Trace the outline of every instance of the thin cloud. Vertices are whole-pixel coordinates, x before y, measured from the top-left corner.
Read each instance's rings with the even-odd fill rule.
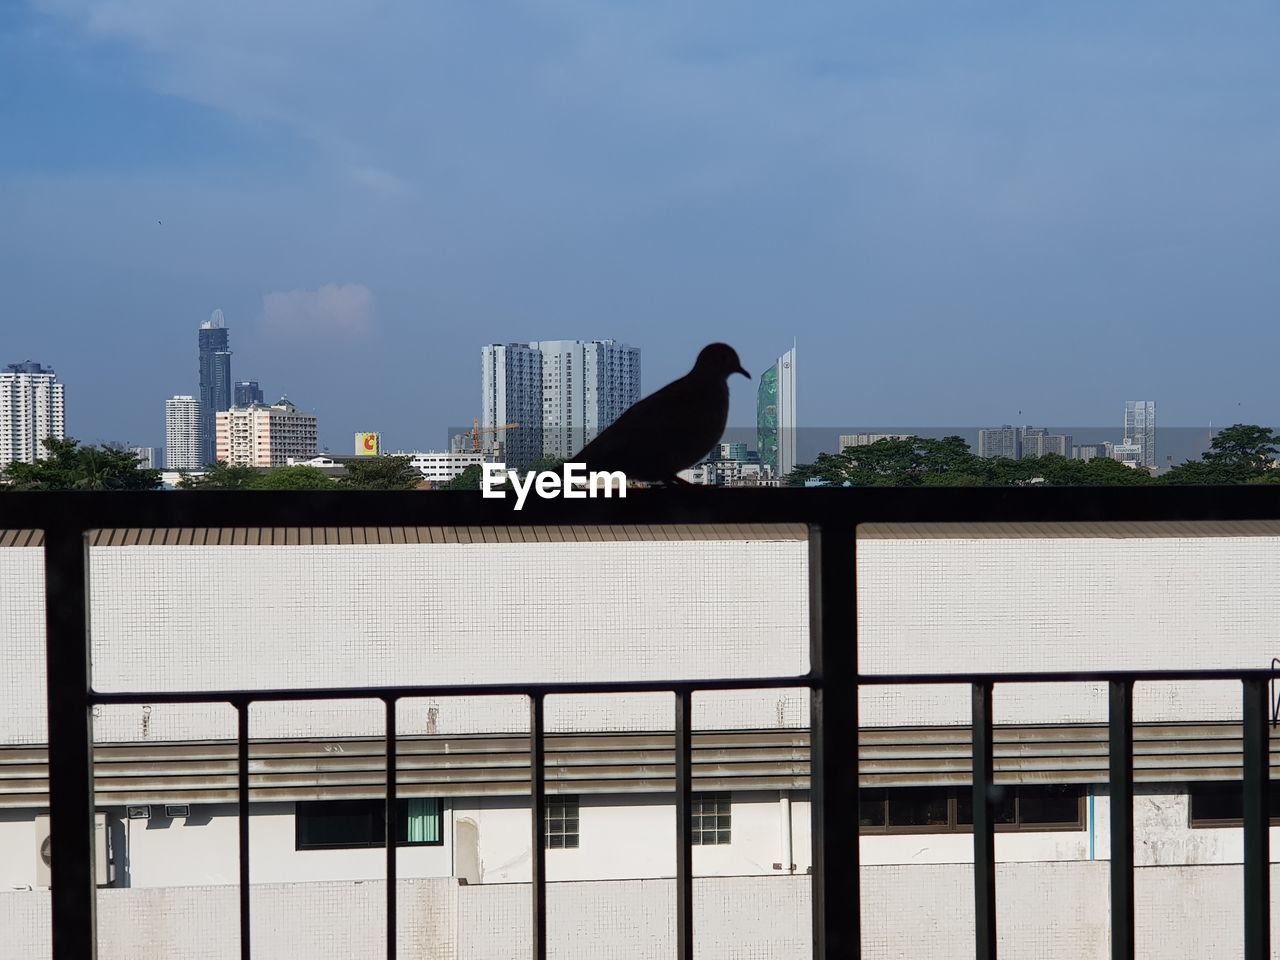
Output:
[[[268,293],[263,299],[263,323],[269,331],[288,333],[306,333],[324,335],[355,336],[366,334],[372,327],[374,312],[374,296],[368,288],[359,284],[327,284],[315,290],[298,290]]]
[[[359,166],[352,169],[351,178],[356,183],[376,194],[389,198],[396,198],[408,196],[413,194],[413,188],[406,181],[383,169],[370,166]]]

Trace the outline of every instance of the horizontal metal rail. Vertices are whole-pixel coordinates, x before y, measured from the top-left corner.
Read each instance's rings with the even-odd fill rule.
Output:
[[[93,530],[126,528],[491,526],[518,527],[561,525],[632,524],[640,526],[680,524],[819,524],[844,526],[868,523],[1110,522],[1280,520],[1280,497],[1274,487],[1257,485],[1220,487],[1100,488],[984,488],[744,489],[684,488],[630,491],[625,499],[528,500],[521,511],[514,510],[512,499],[486,499],[473,492],[203,492],[199,491],[0,493],[0,528]]]
[[[544,696],[635,693],[683,693],[730,690],[811,688],[820,684],[823,678],[815,673],[790,677],[757,677],[722,679],[621,681],[541,682],[502,684],[463,684],[362,687],[292,688],[252,690],[198,690],[143,692],[92,691],[88,696],[91,704],[240,703],[273,701],[373,699],[391,696],[397,698],[527,696],[537,692]],[[1071,683],[1236,681],[1247,679],[1269,680],[1276,674],[1268,669],[1193,669],[1189,670],[1130,670],[897,674],[854,674],[848,679],[860,686],[1019,683]]]

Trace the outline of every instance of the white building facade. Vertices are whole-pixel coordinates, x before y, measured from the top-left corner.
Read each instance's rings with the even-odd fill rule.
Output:
[[[811,843],[808,798],[808,546],[802,530],[784,527],[724,528],[708,541],[676,528],[548,528],[515,543],[496,529],[284,533],[207,530],[198,547],[130,534],[90,543],[95,689],[108,691],[524,681],[797,676],[794,689],[703,692],[694,696],[694,871],[716,911],[696,926],[748,944],[706,956],[803,956]],[[1280,603],[1280,523],[1218,522],[1201,524],[865,525],[858,530],[859,669],[866,675],[961,672],[1265,668],[1276,651],[1271,613]],[[527,703],[522,697],[402,699],[396,715],[404,839],[398,858],[404,916],[432,942],[473,940],[472,957],[522,955],[500,939],[507,893],[526,917],[530,860]],[[1106,866],[1110,837],[1105,683],[997,684],[995,691],[999,904],[1009,955],[1106,958]],[[860,687],[860,808],[828,813],[827,829],[859,829],[870,956],[952,958],[973,933],[956,904],[971,902],[967,686]],[[199,924],[202,904],[236,901],[235,712],[223,705],[106,707],[94,718],[98,792],[112,867],[100,905],[111,938],[126,929],[177,937],[186,923],[126,924],[125,900]],[[548,812],[542,832],[558,923],[614,914],[616,937],[664,925],[662,880],[675,874],[670,695],[548,697],[546,711]],[[1240,684],[1148,681],[1135,686],[1135,859],[1150,897],[1140,914],[1140,955],[1184,959],[1238,955]],[[277,898],[305,916],[279,920],[303,944],[327,902],[354,908],[342,921],[364,930],[359,914],[383,875],[379,812],[385,780],[383,704],[371,701],[254,704],[250,859],[256,918],[273,917]],[[44,737],[41,550],[0,544],[0,618],[12,639],[0,681],[0,758],[37,766]],[[18,931],[40,902],[40,771],[0,761],[0,891],[0,913]],[[606,956],[585,932],[565,940],[564,957]],[[191,591],[199,576],[242,589]],[[790,932],[774,943],[755,913]],[[1157,571],[1133,591],[1133,570]]]
[[[43,441],[50,438],[65,439],[65,400],[64,385],[57,380],[55,371],[31,361],[9,365],[0,372],[0,470],[14,462],[32,463],[47,456]]]
[[[177,395],[165,401],[166,439],[164,451],[164,462],[166,470],[177,471],[200,470],[203,466],[203,459],[201,435],[201,405],[195,397],[188,395]]]
[[[641,397],[640,349],[610,340],[549,340],[531,343],[541,354],[543,397],[542,416],[543,456],[570,459]]]
[[[424,480],[437,484],[448,482],[461,474],[470,466],[477,466],[491,460],[491,456],[482,453],[458,451],[454,452],[430,452],[398,453],[394,456],[409,456],[410,465],[420,473]]]
[[[234,466],[263,467],[286,466],[290,460],[306,460],[315,456],[317,449],[317,419],[314,414],[301,411],[285,398],[271,406],[234,407],[217,413],[216,443],[217,459]]]
[[[482,348],[482,407],[481,426],[486,432],[482,436],[482,450],[492,449],[495,442],[500,442],[503,458],[511,468],[525,468],[542,456],[543,373],[541,352],[532,344],[524,343],[489,344]],[[513,424],[518,426],[502,429]]]

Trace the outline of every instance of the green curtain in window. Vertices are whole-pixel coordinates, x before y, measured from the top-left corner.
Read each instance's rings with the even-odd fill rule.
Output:
[[[441,840],[441,800],[428,798],[426,799],[408,799],[407,804],[407,843],[435,843]]]

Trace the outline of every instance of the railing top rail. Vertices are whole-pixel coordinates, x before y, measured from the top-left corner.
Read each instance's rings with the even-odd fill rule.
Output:
[[[823,677],[814,675],[735,678],[616,681],[564,681],[487,684],[417,685],[351,687],[238,689],[232,690],[140,692],[130,691],[96,691],[90,694],[91,702],[101,704],[143,704],[193,702],[215,702],[236,703],[299,700],[378,699],[389,700],[422,697],[441,697],[594,695],[667,692],[678,693],[729,690],[798,688],[823,685]],[[1230,681],[1270,679],[1278,675],[1274,669],[1244,668],[1213,668],[1205,669],[1017,672],[870,674],[840,678],[841,684],[854,683],[860,686],[957,684],[1068,683]]]
[[[722,489],[697,487],[630,491],[625,498],[527,500],[522,510],[514,510],[514,499],[487,499],[474,492],[417,492],[304,491],[292,492],[0,492],[0,528],[44,529],[157,528],[239,526],[522,526],[556,524],[857,523],[884,522],[1116,522],[1280,519],[1280,489],[1265,485],[1216,487],[857,488]]]

